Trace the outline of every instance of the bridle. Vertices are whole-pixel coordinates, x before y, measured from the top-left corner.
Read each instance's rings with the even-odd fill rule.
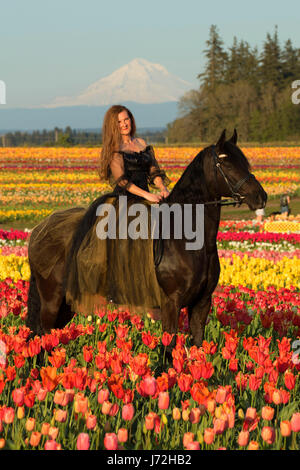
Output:
[[[215,204],[216,205],[236,205],[240,206],[244,202],[245,196],[240,195],[239,191],[243,184],[251,178],[255,178],[253,174],[249,172],[244,178],[240,179],[237,183],[233,184],[231,183],[222,168],[222,154],[218,155],[216,151],[216,146],[212,146],[212,152],[214,160],[215,178],[217,182],[217,171],[219,171],[224,179],[231,193],[231,197],[233,201],[226,199],[221,200],[209,201],[202,203],[205,205]],[[225,153],[223,157],[225,157]]]

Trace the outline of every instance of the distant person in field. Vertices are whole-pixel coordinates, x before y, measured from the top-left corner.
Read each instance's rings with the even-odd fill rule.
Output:
[[[262,223],[265,215],[265,211],[263,207],[262,209],[258,209],[255,211],[256,215],[256,222],[258,223]]]
[[[281,195],[280,200],[280,210],[281,214],[285,217],[287,217],[290,213],[291,212],[289,206],[290,201],[290,197],[289,195],[285,193],[286,194]]]

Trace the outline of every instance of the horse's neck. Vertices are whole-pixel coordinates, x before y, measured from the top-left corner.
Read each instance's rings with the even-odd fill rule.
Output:
[[[168,203],[193,204],[197,203],[200,204],[204,202],[216,200],[218,198],[216,194],[212,194],[211,184],[208,190],[207,178],[204,171],[204,160],[206,153],[205,149],[199,153],[187,167],[182,175],[174,187],[167,200]]]
[[[201,151],[194,159],[185,170],[183,174],[174,187],[167,199],[167,204],[193,204],[191,205],[201,204],[219,199],[219,196],[212,191],[214,184],[210,184],[208,191],[207,179],[204,170],[204,163],[205,151]],[[205,243],[214,246],[218,231],[220,219],[220,206],[216,204],[204,205],[204,219]],[[210,175],[210,181],[214,181],[214,175]]]

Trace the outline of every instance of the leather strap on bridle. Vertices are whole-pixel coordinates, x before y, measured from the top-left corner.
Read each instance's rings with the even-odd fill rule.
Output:
[[[239,191],[243,184],[250,179],[255,176],[249,172],[246,176],[233,185],[229,180],[223,170],[221,165],[222,163],[216,151],[216,147],[212,145],[212,151],[214,159],[215,167],[214,165],[215,171],[215,178],[217,182],[217,171],[219,171],[224,179],[231,193],[231,197],[235,201],[225,200],[221,200],[209,201],[202,203],[205,205],[215,204],[216,205],[241,205],[245,197],[240,194]]]

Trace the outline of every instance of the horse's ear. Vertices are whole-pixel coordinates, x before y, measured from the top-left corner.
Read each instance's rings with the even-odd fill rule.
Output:
[[[232,136],[229,140],[229,142],[234,143],[232,144],[236,145],[238,136],[237,137],[237,132],[235,128]]]
[[[222,151],[226,138],[226,129],[224,129],[216,145],[220,151],[221,149]]]

